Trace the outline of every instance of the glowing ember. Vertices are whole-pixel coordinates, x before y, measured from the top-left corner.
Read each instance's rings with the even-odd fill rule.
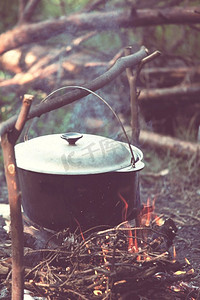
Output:
[[[173,247],[173,258],[175,262],[176,260],[176,250],[174,245]]]
[[[187,272],[188,276],[189,274],[193,274],[195,272],[193,268],[191,269]]]
[[[186,257],[185,260],[188,265],[190,265],[190,263],[188,259]]]
[[[172,286],[169,288],[175,292],[180,292],[181,290],[182,289],[178,286]]]
[[[154,223],[155,221],[156,225],[160,227],[161,226],[164,224],[164,220],[161,218],[157,216],[155,216]]]
[[[106,254],[108,253],[108,249],[106,249],[102,247],[101,248],[102,250],[104,263],[107,263]]]
[[[121,280],[114,283],[115,286],[121,284],[126,283],[126,280]]]
[[[97,296],[102,295],[102,291],[100,290],[94,290],[93,292],[95,296]]]
[[[174,272],[174,275],[182,275],[186,274],[186,271],[178,271]]]

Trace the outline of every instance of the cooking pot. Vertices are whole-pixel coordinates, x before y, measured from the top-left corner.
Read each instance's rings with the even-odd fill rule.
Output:
[[[35,223],[47,228],[55,230],[60,230],[68,227],[73,230],[80,225],[83,231],[92,227],[104,225],[114,226],[125,220],[125,218],[132,218],[134,209],[134,196],[137,172],[145,167],[142,161],[143,156],[142,151],[128,143],[116,141],[112,139],[95,135],[71,132],[69,133],[55,134],[42,136],[20,143],[15,146],[16,161],[18,172],[19,181],[22,193],[22,203],[24,212],[27,217]]]

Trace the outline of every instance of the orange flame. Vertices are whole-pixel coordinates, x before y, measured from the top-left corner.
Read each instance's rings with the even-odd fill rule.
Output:
[[[132,230],[129,230],[128,233],[128,238],[129,236],[128,243],[128,250],[129,252],[133,252],[134,242],[133,241],[133,237]]]
[[[173,260],[176,261],[176,250],[174,245],[173,248]]]
[[[122,211],[122,221],[126,221],[127,219],[128,204],[126,200],[124,198],[119,192],[118,194],[119,196],[124,205],[124,207]]]
[[[85,239],[82,231],[81,228],[80,224],[76,218],[74,218],[74,219],[77,224],[79,228],[80,233],[83,240],[85,243]],[[91,254],[91,253],[90,249],[87,248],[89,248],[88,244],[85,244],[86,248],[88,249],[88,253]]]
[[[150,224],[152,217],[152,213],[154,210],[154,206],[152,206],[154,205],[150,206],[150,200],[148,197],[147,202],[144,206],[140,214],[141,216],[141,223],[143,226],[147,226],[147,228]]]
[[[121,200],[124,204],[124,207],[122,211],[122,221],[127,221],[127,214],[128,208],[128,204],[126,200],[124,198],[119,192],[118,194]],[[133,238],[132,231],[130,230],[128,230],[128,250],[129,252],[133,252],[134,243],[133,242]],[[129,224],[128,221],[127,224],[124,225],[128,228],[129,226]]]
[[[135,228],[134,232],[135,236],[134,245],[135,252],[138,252],[138,247],[137,236],[137,232]]]
[[[147,214],[146,219],[145,226],[149,226],[150,225],[151,217],[150,206],[149,208],[150,204],[150,200],[148,197],[147,202]]]

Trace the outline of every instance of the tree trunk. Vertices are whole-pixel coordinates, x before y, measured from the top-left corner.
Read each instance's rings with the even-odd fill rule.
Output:
[[[96,30],[100,31],[105,30],[115,30],[121,28],[145,26],[168,24],[193,24],[200,23],[200,6],[194,7],[181,7],[146,9],[136,9],[132,7],[128,10],[123,11],[99,12],[83,13],[70,15],[69,17],[63,16],[62,18],[38,22],[38,23],[27,24],[15,27],[15,28],[0,35],[0,54],[12,49],[20,47],[22,45],[49,39],[49,38],[64,32],[67,33],[74,34],[80,31],[87,30]]]
[[[172,101],[176,100],[181,98],[184,102],[185,101],[189,99],[190,102],[197,101],[199,101],[199,98],[195,99],[191,98],[194,97],[199,96],[200,90],[200,85],[196,83],[193,84],[187,85],[181,85],[167,88],[153,89],[143,89],[140,94],[139,99],[139,100],[143,102],[146,101],[146,102],[158,100],[159,101],[163,100]]]
[[[146,144],[154,148],[159,148],[163,149],[167,151],[169,150],[170,151],[174,154],[178,156],[185,157],[190,157],[194,155],[198,155],[200,152],[200,144],[180,140],[176,138],[168,137],[170,136],[165,136],[155,133],[142,130],[141,129],[140,136],[140,144]]]

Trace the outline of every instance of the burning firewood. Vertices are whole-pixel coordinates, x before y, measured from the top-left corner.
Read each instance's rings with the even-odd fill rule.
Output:
[[[68,297],[71,299],[108,299],[141,299],[143,296],[146,299],[178,299],[191,293],[191,297],[187,299],[193,299],[198,294],[199,289],[191,286],[185,282],[194,276],[194,271],[187,260],[185,265],[181,264],[176,260],[174,252],[172,248],[173,240],[177,232],[177,228],[172,219],[160,220],[148,206],[144,206],[143,211],[143,219],[145,214],[149,224],[138,227],[134,227],[134,221],[125,221],[114,228],[110,228],[100,231],[89,230],[83,233],[78,225],[76,232],[71,233],[68,229],[51,236],[47,242],[45,248],[36,250],[29,248],[25,254],[25,261],[30,260],[34,255],[35,262],[34,267],[25,267],[25,287],[31,292],[33,296],[40,296],[55,299],[65,299]],[[6,283],[10,283],[10,276],[8,272],[11,268],[11,264],[8,260],[3,266],[7,269],[7,273],[2,276],[7,276]],[[51,240],[57,239],[57,247],[53,249],[51,246]],[[130,251],[130,240],[132,240],[132,251]],[[147,213],[151,214],[150,219]]]

